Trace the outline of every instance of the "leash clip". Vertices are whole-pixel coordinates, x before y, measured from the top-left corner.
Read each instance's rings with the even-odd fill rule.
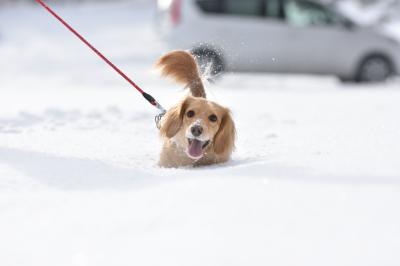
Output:
[[[163,109],[159,114],[155,116],[155,120],[156,126],[160,131],[161,125],[161,121],[163,117],[166,113],[166,110]]]

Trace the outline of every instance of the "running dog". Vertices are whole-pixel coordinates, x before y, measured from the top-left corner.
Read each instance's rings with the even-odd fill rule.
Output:
[[[235,146],[235,138],[236,134],[235,125],[231,113],[229,109],[206,99],[206,94],[197,63],[195,59],[189,52],[179,50],[173,51],[161,57],[155,66],[160,69],[162,76],[171,78],[179,84],[186,86],[191,93],[170,109],[163,118],[161,122],[160,134],[164,141],[160,157],[159,163],[160,167],[175,168],[189,166],[200,166],[209,165],[227,162],[230,158]]]

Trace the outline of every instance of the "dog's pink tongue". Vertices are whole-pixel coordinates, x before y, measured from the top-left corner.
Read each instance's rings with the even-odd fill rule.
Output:
[[[194,139],[189,146],[188,152],[191,157],[197,158],[201,157],[203,152],[202,147],[202,142],[198,140]]]

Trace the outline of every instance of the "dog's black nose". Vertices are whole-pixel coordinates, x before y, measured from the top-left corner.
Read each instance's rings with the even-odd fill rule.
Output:
[[[191,132],[194,137],[197,137],[201,135],[203,131],[203,128],[201,126],[197,125],[196,125],[191,128]]]

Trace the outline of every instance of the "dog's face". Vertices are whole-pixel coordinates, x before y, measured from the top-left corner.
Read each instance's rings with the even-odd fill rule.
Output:
[[[235,127],[229,110],[215,103],[202,98],[197,98],[189,96],[181,103],[169,110],[163,120],[160,134],[167,138],[174,140],[178,146],[184,149],[188,157],[194,160],[198,160],[202,158],[206,152],[212,151],[218,154],[230,153],[234,147],[235,131]]]

